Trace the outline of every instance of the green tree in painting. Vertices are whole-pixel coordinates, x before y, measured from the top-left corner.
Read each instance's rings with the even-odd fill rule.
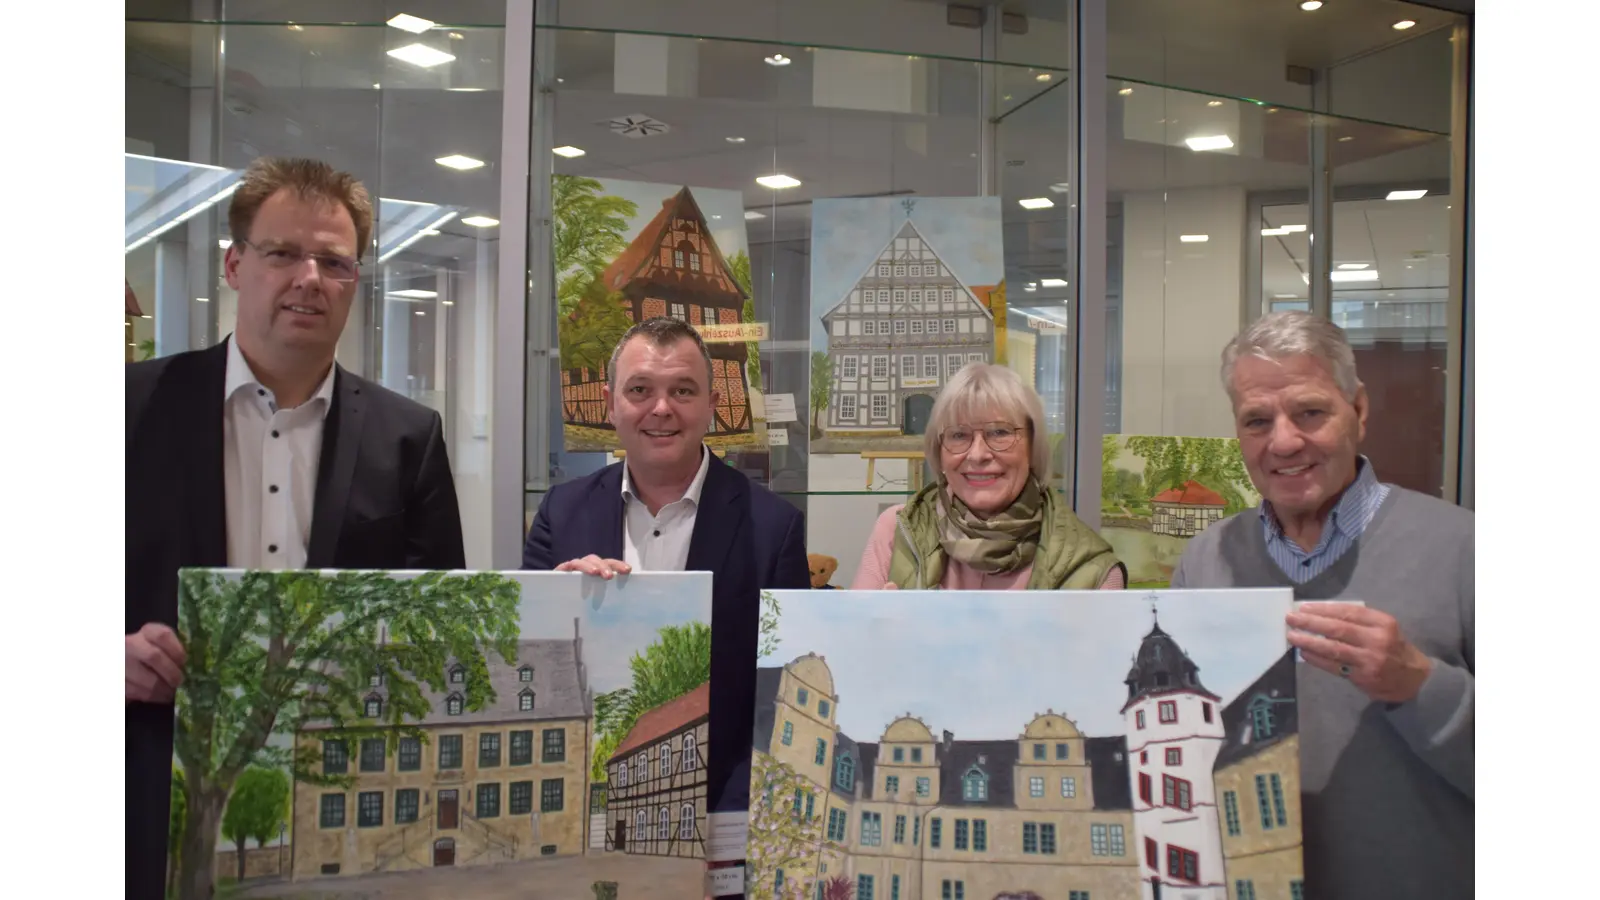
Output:
[[[282,770],[251,766],[239,777],[228,800],[222,822],[222,834],[237,847],[237,880],[244,881],[246,871],[246,841],[253,837],[262,848],[278,834],[280,826],[286,823],[289,809],[290,785],[288,778]]]
[[[1144,459],[1143,485],[1146,497],[1151,497],[1192,480],[1218,493],[1225,501],[1224,515],[1231,515],[1245,508],[1248,502],[1245,495],[1253,491],[1236,439],[1146,436],[1131,436],[1126,439],[1126,450]]]
[[[172,769],[172,777],[170,797],[169,829],[167,843],[169,850],[166,882],[168,895],[175,889],[181,850],[180,844],[186,819],[187,797],[182,770],[175,765]]]
[[[826,838],[823,815],[805,815],[804,803],[806,796],[816,797],[816,788],[790,766],[763,753],[757,756],[752,773],[750,815],[746,854],[747,867],[746,894],[750,900],[784,900],[813,897],[816,880],[815,874],[826,854],[837,853],[840,847]],[[777,884],[777,873],[781,870],[787,873],[781,892]]]
[[[553,239],[553,270],[560,277],[574,269],[590,272],[602,271],[627,248],[626,234],[630,223],[638,214],[637,204],[620,197],[605,194],[603,185],[595,179],[573,176],[555,175],[552,179]]]
[[[603,369],[617,340],[633,323],[620,293],[607,289],[599,276],[627,247],[626,234],[631,220],[639,214],[635,202],[604,193],[603,185],[595,179],[557,175],[552,179],[553,237],[553,269],[558,278],[557,297],[560,318],[558,332],[561,367]]]
[[[771,591],[763,591],[761,595],[761,605],[759,621],[759,635],[758,658],[768,657],[776,652],[780,642],[777,632],[781,611],[779,601]]]
[[[834,364],[832,359],[825,351],[813,351],[811,363],[811,379],[810,383],[811,431],[814,438],[822,438],[821,414],[829,407],[833,388]]]
[[[501,574],[430,573],[401,580],[380,572],[251,572],[233,580],[211,571],[187,570],[180,573],[179,632],[185,646],[184,689],[178,694],[174,744],[186,794],[176,891],[177,900],[211,900],[215,886],[215,847],[228,799],[251,765],[288,771],[294,779],[311,784],[349,788],[355,776],[322,773],[320,747],[293,741],[305,725],[314,723],[352,742],[383,737],[391,754],[402,737],[423,737],[415,723],[432,709],[427,691],[442,693],[447,689],[445,665],[453,659],[465,666],[464,703],[467,710],[483,709],[495,696],[488,677],[488,652],[512,663],[519,634],[519,585]],[[366,718],[365,702],[373,679],[381,679],[386,695],[379,718]],[[289,738],[288,746],[268,742],[274,734]]]
[[[656,640],[641,653],[635,653],[630,662],[632,679],[630,687],[598,695],[595,699],[595,747],[591,762],[591,774],[596,782],[607,780],[605,766],[627,733],[644,713],[692,691],[710,679],[711,629],[707,624],[691,622],[681,626],[667,626],[658,630]]]
[[[741,322],[748,324],[755,324],[755,317],[750,258],[744,250],[740,250],[728,259],[728,267],[735,281],[746,295],[741,315]],[[759,358],[759,341],[747,341],[747,380],[752,390],[760,391],[762,385]]]

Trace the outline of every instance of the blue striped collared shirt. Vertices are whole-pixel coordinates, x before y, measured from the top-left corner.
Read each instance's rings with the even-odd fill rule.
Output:
[[[1297,584],[1303,584],[1323,573],[1353,546],[1390,492],[1390,486],[1378,481],[1370,463],[1365,457],[1358,457],[1358,472],[1355,480],[1337,502],[1315,548],[1308,552],[1286,537],[1269,503],[1264,500],[1258,510],[1269,555],[1284,573]]]

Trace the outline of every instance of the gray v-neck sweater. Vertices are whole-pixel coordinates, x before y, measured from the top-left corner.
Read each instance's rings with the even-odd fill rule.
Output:
[[[1433,669],[1416,699],[1396,706],[1372,700],[1346,680],[1301,663],[1297,678],[1306,897],[1316,900],[1409,900],[1424,897],[1472,898],[1474,889],[1474,536],[1472,512],[1431,497],[1394,486],[1355,545],[1323,573],[1302,585],[1294,585],[1268,554],[1258,511],[1252,508],[1210,527],[1189,543],[1172,578],[1173,588],[1292,587],[1297,600],[1352,600],[1394,615],[1403,634],[1433,660]]]

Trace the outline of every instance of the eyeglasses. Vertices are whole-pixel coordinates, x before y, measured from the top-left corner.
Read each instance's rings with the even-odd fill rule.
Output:
[[[306,253],[298,250],[280,247],[263,247],[247,241],[240,242],[260,254],[269,267],[279,269],[290,268],[301,264],[307,259],[314,259],[318,265],[318,270],[322,277],[339,282],[350,282],[358,279],[359,265],[356,259],[339,255]]]
[[[981,435],[985,444],[991,451],[1000,452],[1008,450],[1016,443],[1024,428],[1005,422],[992,422],[979,425],[958,425],[947,428],[940,434],[940,447],[952,453],[966,453],[973,444],[975,435]]]

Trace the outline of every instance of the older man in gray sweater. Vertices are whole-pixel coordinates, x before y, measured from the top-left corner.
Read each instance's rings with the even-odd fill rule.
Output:
[[[1303,655],[1298,684],[1306,896],[1320,900],[1376,900],[1429,897],[1470,898],[1474,892],[1474,525],[1470,511],[1381,481],[1357,448],[1365,433],[1368,404],[1346,337],[1332,322],[1303,312],[1266,315],[1237,336],[1224,351],[1222,368],[1248,473],[1264,502],[1209,528],[1189,544],[1172,578],[1173,587],[1292,587],[1298,601],[1324,601],[1289,615],[1290,641]]]

